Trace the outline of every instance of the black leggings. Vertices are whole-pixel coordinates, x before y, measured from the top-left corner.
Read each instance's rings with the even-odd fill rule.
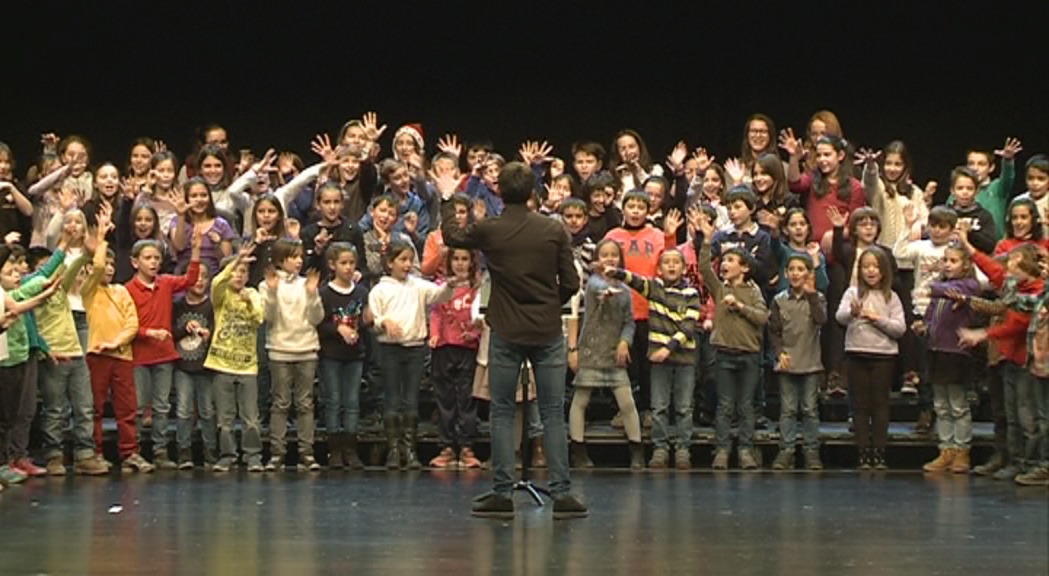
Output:
[[[887,443],[889,419],[889,397],[897,360],[895,355],[855,354],[849,352],[847,365],[849,392],[853,399],[853,414],[857,447],[862,449],[872,446],[884,450]]]

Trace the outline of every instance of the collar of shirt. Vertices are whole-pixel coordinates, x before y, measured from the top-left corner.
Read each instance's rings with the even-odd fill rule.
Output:
[[[757,222],[751,221],[751,225],[746,228],[742,229],[736,228],[736,232],[740,234],[747,234],[751,236],[756,236],[760,228]]]

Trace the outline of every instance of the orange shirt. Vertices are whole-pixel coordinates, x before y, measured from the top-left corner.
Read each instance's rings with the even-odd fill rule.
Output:
[[[631,230],[621,227],[610,230],[604,238],[613,240],[620,245],[624,258],[625,269],[636,275],[643,276],[650,279],[657,275],[659,257],[664,249],[664,235],[662,230],[647,225],[639,230]],[[649,310],[648,301],[635,291],[631,291],[633,302],[634,319],[647,321],[649,317]]]

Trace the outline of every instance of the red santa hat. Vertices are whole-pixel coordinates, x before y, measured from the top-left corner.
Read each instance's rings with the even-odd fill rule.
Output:
[[[394,141],[404,134],[408,134],[412,138],[416,145],[420,154],[422,154],[425,148],[424,136],[421,124],[414,123],[404,125],[397,129],[394,135]]]

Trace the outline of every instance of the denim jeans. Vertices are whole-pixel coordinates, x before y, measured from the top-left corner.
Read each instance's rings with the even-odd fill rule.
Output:
[[[324,410],[326,431],[329,435],[340,432],[357,435],[360,410],[360,395],[363,367],[363,360],[345,361],[321,358],[319,365],[319,373],[324,395]]]
[[[1039,401],[1036,389],[1041,388],[1041,383],[1029,371],[1022,367],[1018,367],[1023,377],[1015,377],[1015,407],[1020,435],[1019,444],[1024,450],[1018,453],[1017,458],[1022,458],[1029,464],[1034,464],[1041,460],[1041,440],[1039,436],[1039,429],[1045,427],[1043,423],[1045,418],[1044,410],[1039,410]],[[1008,371],[1013,365],[1007,363],[1007,378]],[[1007,410],[1010,403],[1007,396]],[[1012,433],[1012,425],[1010,424],[1010,436]],[[1007,383],[1006,391],[1008,395],[1009,388]]]
[[[89,329],[86,314],[84,311],[72,311],[75,328],[81,348],[86,353],[88,349],[88,335]]]
[[[567,443],[564,416],[564,390],[567,359],[564,339],[560,336],[546,345],[522,345],[503,340],[493,329],[489,349],[489,377],[491,404],[491,441],[494,476],[494,492],[509,496],[514,480],[515,452],[513,444],[516,395],[521,367],[526,358],[532,364],[536,379],[539,410],[545,434],[544,443],[551,482],[549,488],[554,497],[566,494],[570,489]]]
[[[1049,466],[1049,379],[1036,378],[1034,383],[1033,396],[1035,402],[1036,410],[1035,414],[1037,427],[1037,434],[1032,443],[1039,447],[1039,453],[1038,457],[1039,465],[1043,467]]]
[[[803,374],[778,373],[780,389],[781,410],[780,417],[780,451],[793,451],[796,447],[799,412],[802,419],[803,450],[819,450],[819,428],[818,395],[820,373]]]
[[[258,372],[256,377],[260,422],[268,424],[270,419],[270,410],[272,402],[272,382],[268,354],[266,346],[267,336],[267,326],[265,322],[257,328],[256,348]]]
[[[152,406],[152,426],[151,433],[153,454],[166,454],[170,409],[171,411],[170,399],[173,380],[174,363],[164,363],[147,366],[136,366],[134,371],[139,409],[139,417],[138,426],[141,434],[142,427],[141,418],[142,409],[147,405]]]
[[[677,449],[688,449],[691,445],[693,429],[693,395],[695,383],[695,366],[666,363],[651,363],[651,402],[653,413],[652,441],[656,448],[668,449],[672,446]],[[668,418],[668,409],[673,401],[675,420],[675,432],[671,434]]]
[[[1029,405],[1031,394],[1031,383],[1035,378],[1023,367],[1008,361],[1003,361],[1003,386],[1006,418],[1007,422],[1007,441],[1011,458],[1014,463],[1020,462],[1028,456],[1025,446],[1025,437],[1029,437],[1034,434],[1033,414],[1030,410]],[[1021,404],[1028,404],[1021,409]]]
[[[96,452],[93,437],[93,398],[87,365],[83,356],[57,362],[47,361],[40,363],[40,391],[44,401],[44,414],[42,427],[43,447],[47,458],[63,455],[63,437],[70,411],[72,412],[72,429],[74,441],[74,454],[77,459],[91,457]]]
[[[215,399],[220,452],[221,457],[235,458],[237,453],[234,435],[234,423],[239,410],[243,426],[241,440],[243,453],[250,458],[260,456],[262,451],[262,444],[259,424],[257,383],[255,375],[239,375],[218,373],[213,376],[212,385]]]
[[[426,346],[403,346],[396,344],[381,343],[379,353],[379,359],[382,375],[382,380],[385,385],[385,403],[386,415],[390,416],[398,414],[405,416],[418,414],[418,405],[419,389],[423,374],[426,350]]]
[[[275,457],[282,458],[286,453],[287,418],[289,410],[294,403],[296,410],[296,425],[298,452],[300,458],[313,455],[313,444],[315,428],[314,397],[314,383],[317,371],[317,360],[308,360],[289,362],[271,360],[270,365],[273,400],[270,413],[270,452]]]
[[[205,371],[191,373],[176,369],[174,373],[174,383],[176,391],[176,413],[177,421],[176,436],[178,448],[182,450],[192,449],[192,439],[194,408],[196,403],[196,410],[201,429],[201,434],[206,453],[215,455],[217,447],[217,431],[215,415],[215,402],[211,372]]]
[[[738,445],[740,449],[752,449],[755,423],[754,403],[753,399],[760,376],[760,353],[727,353],[719,349],[717,357],[717,378],[718,404],[715,427],[716,450],[727,450],[731,447],[730,430],[732,418],[735,412],[739,412],[739,432]]]
[[[699,358],[695,371],[696,381],[695,398],[699,412],[711,416],[715,415],[717,406],[716,349],[710,342],[710,332],[698,331],[697,335]]]

